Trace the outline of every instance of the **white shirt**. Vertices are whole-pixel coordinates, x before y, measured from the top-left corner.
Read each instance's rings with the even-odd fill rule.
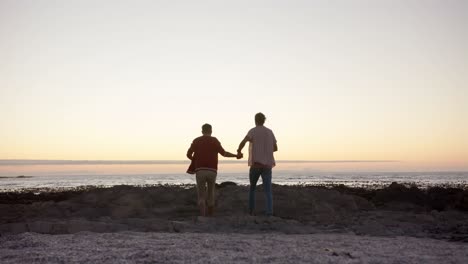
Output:
[[[274,167],[276,165],[273,153],[274,151],[274,147],[277,141],[271,129],[270,129],[262,125],[261,126],[257,126],[249,130],[247,136],[246,136],[250,143],[249,146],[249,154],[248,165],[251,166],[255,163],[259,163],[266,166],[270,167]]]

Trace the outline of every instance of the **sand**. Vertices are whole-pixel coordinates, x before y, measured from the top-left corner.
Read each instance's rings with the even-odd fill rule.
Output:
[[[18,235],[0,237],[0,263],[7,263],[195,263],[465,263],[468,258],[468,244],[409,237],[381,237],[359,236],[351,234],[315,234],[303,235],[267,234],[222,234],[188,233],[177,234],[169,233],[149,233],[131,232],[99,234],[88,232],[81,232],[76,234],[60,235],[49,235],[26,233]]]

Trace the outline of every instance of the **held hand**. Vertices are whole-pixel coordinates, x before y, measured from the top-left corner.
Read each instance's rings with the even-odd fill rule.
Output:
[[[240,152],[238,152],[236,158],[239,159],[243,158],[243,154]]]

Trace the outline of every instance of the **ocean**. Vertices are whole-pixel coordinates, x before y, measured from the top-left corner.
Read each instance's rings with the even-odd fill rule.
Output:
[[[55,189],[72,188],[86,186],[99,186],[130,185],[139,186],[161,184],[195,184],[195,176],[185,173],[188,166],[188,161],[85,161],[55,160],[0,160],[0,191],[16,191],[26,189]],[[279,161],[273,171],[273,183],[286,185],[307,184],[321,185],[342,184],[349,186],[376,187],[389,184],[395,182],[413,184],[423,187],[439,185],[468,185],[468,171],[404,171],[392,170],[392,167],[396,167],[393,161]],[[248,173],[248,167],[245,161],[220,160],[217,182],[231,181],[240,184],[249,184]]]

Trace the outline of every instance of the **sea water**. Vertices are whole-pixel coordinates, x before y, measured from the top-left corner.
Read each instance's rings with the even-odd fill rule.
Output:
[[[187,161],[101,161],[25,160],[0,160],[0,191],[5,191],[27,189],[54,189],[71,188],[83,186],[98,186],[131,185],[138,186],[162,184],[195,184],[195,176],[185,172],[189,164]],[[367,187],[388,185],[392,182],[415,184],[422,187],[438,185],[468,185],[468,172],[464,171],[402,171],[392,170],[393,167],[398,167],[390,161],[332,161],[328,162],[306,161],[278,161],[276,166],[273,170],[273,183],[286,185],[309,184],[318,185],[341,184],[349,186],[362,186]],[[220,161],[217,179],[218,183],[230,181],[240,184],[249,184],[248,167],[245,161],[224,161]]]

